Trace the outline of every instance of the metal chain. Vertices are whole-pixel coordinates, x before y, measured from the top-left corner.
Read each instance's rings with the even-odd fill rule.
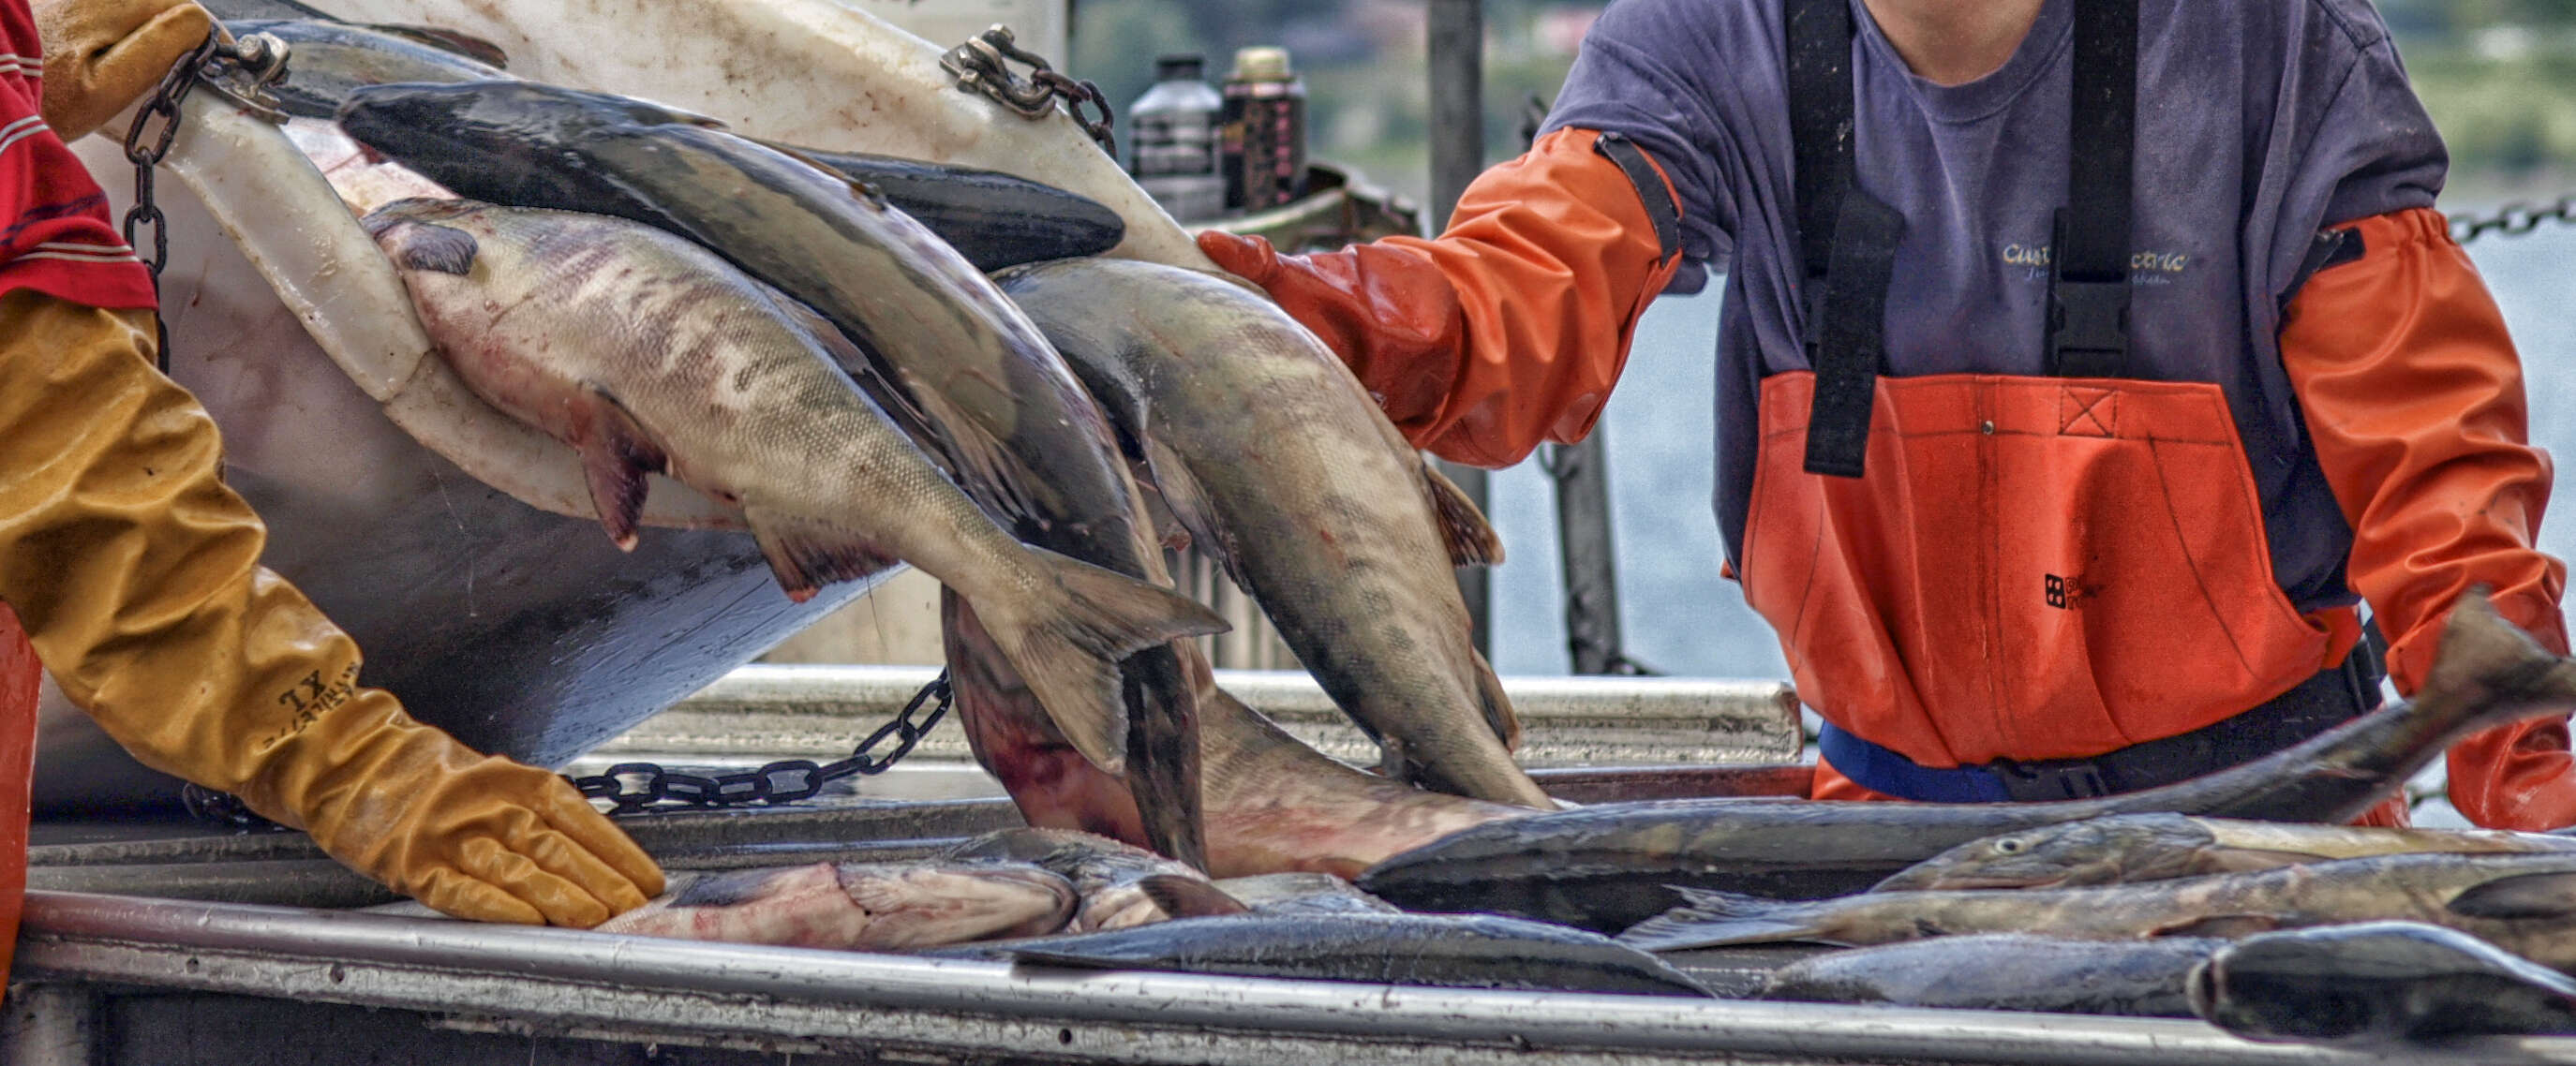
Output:
[[[245,74],[245,85],[239,90],[217,86],[212,90],[273,121],[284,120],[264,99],[263,89],[284,75],[288,49],[284,42],[267,34],[254,34],[235,43],[219,29],[170,69],[140,109],[124,140],[124,154],[134,168],[135,203],[123,217],[121,230],[124,240],[148,270],[158,304],[160,277],[168,259],[167,219],[155,199],[154,179],[157,168],[170,152],[182,123],[184,101],[201,82],[213,83],[219,68],[229,67]],[[169,338],[166,322],[155,316],[160,329],[156,354],[161,372],[169,371]],[[148,225],[152,239],[148,255],[137,234]]]
[[[2449,223],[2454,241],[2464,245],[2490,232],[2513,237],[2528,234],[2545,222],[2553,221],[2562,224],[2576,224],[2576,194],[2569,194],[2548,205],[2539,205],[2526,202],[2511,203],[2484,217],[2462,214],[2450,216]]]
[[[701,808],[754,804],[784,804],[811,798],[829,783],[848,777],[882,774],[908,755],[943,718],[954,701],[948,673],[944,671],[910,700],[899,714],[855,745],[849,757],[820,766],[809,760],[781,760],[744,772],[709,777],[676,773],[654,763],[627,763],[610,766],[602,775],[568,779],[586,798],[610,800],[612,816],[643,812],[667,803]],[[871,753],[891,738],[895,747],[880,758]],[[916,722],[915,715],[928,703],[929,713]]]
[[[1115,158],[1114,109],[1095,83],[1072,78],[1053,69],[1048,60],[1016,45],[1012,30],[998,24],[944,54],[941,67],[957,80],[959,88],[986,96],[1025,118],[1038,119],[1051,113],[1060,99],[1072,118],[1103,151]],[[1025,80],[1009,68],[1013,61],[1031,68]]]

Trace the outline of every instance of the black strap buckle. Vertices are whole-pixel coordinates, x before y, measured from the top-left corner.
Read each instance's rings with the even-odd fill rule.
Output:
[[[2048,802],[2094,798],[2114,794],[2114,784],[2097,763],[2087,760],[2060,760],[2037,762],[2021,762],[2005,759],[1988,764],[1987,770],[1999,781],[2013,802]]]
[[[2049,371],[2053,376],[2071,378],[2124,378],[2130,344],[2129,315],[2132,293],[2125,271],[2099,278],[2070,276],[2064,254],[2069,246],[2067,213],[2061,209],[2057,216],[2057,238],[2051,264],[2048,333]]]

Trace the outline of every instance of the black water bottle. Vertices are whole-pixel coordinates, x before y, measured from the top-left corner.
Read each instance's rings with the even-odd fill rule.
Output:
[[[1260,211],[1293,201],[1302,191],[1306,166],[1306,89],[1292,72],[1287,51],[1277,47],[1253,47],[1239,51],[1223,91],[1223,168],[1227,208],[1242,211]]]

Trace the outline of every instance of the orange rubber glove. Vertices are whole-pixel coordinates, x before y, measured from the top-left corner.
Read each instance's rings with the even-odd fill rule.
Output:
[[[1397,237],[1312,256],[1280,256],[1265,239],[1204,231],[1198,246],[1222,267],[1261,287],[1340,355],[1412,443],[1454,461],[1498,468],[1520,461],[1545,439],[1571,444],[1590,433],[1624,364],[1637,320],[1681,265],[1679,250],[1664,248],[1636,184],[1618,165],[1596,151],[1598,132],[1566,128],[1542,137],[1527,155],[1484,173],[1464,192],[1447,231],[1437,240]],[[1666,178],[1665,198],[1678,200]]]
[[[2553,474],[2548,455],[2528,445],[2523,370],[2498,308],[2437,211],[2421,208],[2354,222],[2366,253],[2360,260],[2320,271],[2294,299],[2281,351],[2325,472],[2355,534],[2347,579],[2372,606],[2391,641],[2388,664],[2399,692],[2411,695],[2431,668],[2451,604],[2472,586],[2487,585],[2497,611],[2555,654],[2569,650],[2560,602],[2566,567],[2534,547]],[[2576,769],[2565,719],[2556,717],[2490,730],[2455,745],[2448,757],[2451,800],[2467,818],[2485,827],[2540,830],[2576,825]]]
[[[0,597],[18,612],[41,658],[69,697],[147,765],[238,796],[264,816],[306,830],[333,857],[450,915],[485,920],[589,927],[643,903],[665,887],[654,862],[555,773],[476,753],[406,715],[390,694],[358,686],[358,649],[286,581],[258,565],[266,531],[247,505],[220,482],[220,443],[213,422],[192,396],[153,369],[153,320],[147,311],[102,311],[23,289],[0,296]]]
[[[41,111],[45,121],[65,143],[87,135],[153,90],[175,63],[205,42],[214,26],[208,11],[187,0],[32,0],[31,8],[44,48]]]

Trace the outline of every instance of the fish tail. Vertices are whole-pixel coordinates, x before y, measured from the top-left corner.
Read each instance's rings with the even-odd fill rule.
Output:
[[[1061,731],[1092,763],[1115,774],[1124,772],[1126,730],[1120,661],[1136,651],[1181,638],[1223,632],[1230,626],[1210,609],[1173,591],[1034,547],[1030,553],[1054,592],[1041,594],[1034,604],[974,604],[978,614]]]
[[[2482,586],[2462,596],[2446,622],[2439,654],[2424,685],[2425,693],[2487,692],[2493,699],[2467,701],[2476,711],[2466,725],[2478,730],[2576,706],[2576,664],[2552,655],[2495,611]]]
[[[1754,896],[1680,886],[1666,886],[1685,900],[1683,905],[1631,927],[1616,938],[1621,943],[1646,951],[1672,951],[1732,945],[1816,939],[1822,931],[1801,915],[1802,904]]]

